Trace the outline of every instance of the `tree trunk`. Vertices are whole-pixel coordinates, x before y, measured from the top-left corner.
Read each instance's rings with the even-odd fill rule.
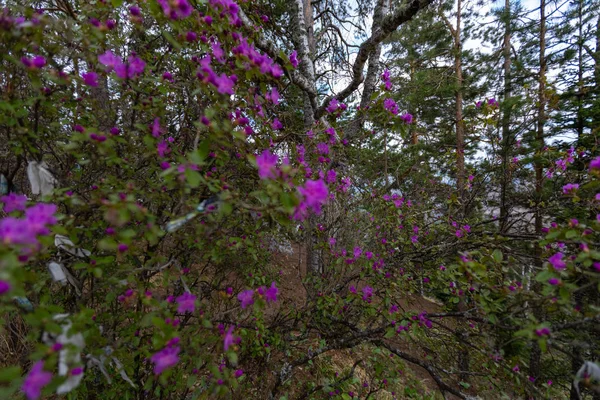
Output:
[[[583,66],[583,31],[583,1],[579,0],[577,12],[578,12],[578,80],[577,104],[576,127],[578,140],[582,139],[584,128],[583,104],[584,96]]]
[[[510,111],[511,107],[510,103],[511,93],[511,49],[510,0],[505,0],[505,29],[503,45],[503,52],[504,62],[503,66],[504,74],[504,87],[502,117],[502,139],[501,154],[502,158],[501,181],[500,208],[500,232],[505,234],[508,224],[508,194],[510,182],[509,171],[509,162],[511,141],[510,138]]]
[[[539,68],[538,104],[538,114],[536,138],[537,144],[537,149],[539,156],[543,152],[544,144],[544,128],[546,117],[545,113],[546,99],[545,93],[546,75],[545,41],[546,27],[546,19],[545,10],[546,0],[540,0],[539,58],[540,70]],[[535,234],[540,235],[542,231],[542,212],[541,208],[543,183],[543,167],[539,159],[535,164]],[[533,346],[530,356],[529,369],[530,376],[535,377],[538,383],[541,378],[541,350],[536,340],[533,344]],[[541,256],[541,247],[535,246],[535,265],[539,271],[543,266]],[[536,305],[534,305],[534,315],[538,320],[542,318],[541,309]],[[536,281],[532,290],[536,291],[535,286],[540,285]]]
[[[457,0],[457,8],[456,27],[454,30],[454,42],[455,58],[454,63],[456,78],[456,91],[455,95],[456,107],[455,113],[456,123],[457,159],[456,163],[457,169],[457,187],[459,198],[462,205],[464,202],[465,180],[465,167],[464,154],[465,146],[463,112],[463,88],[462,63],[461,24],[462,0]]]

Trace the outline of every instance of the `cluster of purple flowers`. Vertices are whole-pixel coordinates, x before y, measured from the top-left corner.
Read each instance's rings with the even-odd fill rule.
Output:
[[[253,304],[254,304],[254,296],[255,292],[264,297],[267,302],[276,302],[279,291],[274,281],[269,288],[262,286],[254,290],[251,289],[240,292],[237,297],[241,304],[242,309],[244,309]]]
[[[175,337],[169,341],[165,347],[150,357],[150,361],[155,364],[154,369],[154,374],[159,375],[166,369],[171,367],[175,365],[179,362],[179,357],[178,355],[181,349],[178,345],[179,341],[179,337]]]
[[[158,4],[162,7],[163,11],[170,19],[175,20],[184,19],[190,16],[193,10],[192,6],[191,6],[187,0],[157,0]]]
[[[57,205],[51,204],[40,203],[25,209],[26,197],[13,194],[0,198],[4,205],[4,211],[8,212],[17,211],[24,211],[24,218],[18,218],[10,216],[0,220],[0,242],[10,245],[26,245],[33,246],[38,245],[37,235],[49,235],[48,225],[54,225],[57,221],[54,215],[57,209]]]
[[[392,86],[390,75],[390,71],[387,69],[382,73],[381,78],[384,83],[385,87],[386,90],[390,90]]]
[[[262,74],[269,74],[275,78],[280,78],[283,74],[283,70],[280,65],[276,63],[267,55],[260,54],[253,45],[249,44],[246,38],[244,38],[238,35],[239,37],[239,45],[238,45],[232,49],[232,53],[238,56],[245,58],[250,64],[249,66],[253,66],[258,68]]]
[[[133,54],[129,56],[126,63],[122,62],[121,58],[117,56],[108,49],[106,52],[98,56],[99,62],[107,67],[107,72],[114,70],[117,76],[122,79],[134,79],[140,76],[144,71],[146,64],[144,61]]]
[[[46,58],[40,55],[38,55],[31,58],[25,57],[25,56],[21,58],[21,63],[26,67],[30,69],[39,69],[43,68],[46,64]]]

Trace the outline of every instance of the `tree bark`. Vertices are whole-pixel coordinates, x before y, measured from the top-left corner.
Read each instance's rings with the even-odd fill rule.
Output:
[[[463,87],[462,64],[461,23],[462,1],[457,0],[457,9],[456,26],[453,33],[454,39],[454,44],[455,58],[454,63],[456,79],[456,89],[455,98],[456,106],[455,114],[456,124],[456,139],[457,145],[456,154],[457,158],[456,162],[457,172],[457,188],[460,202],[463,204],[465,188],[465,162],[464,158],[465,142],[464,132],[463,109]]]
[[[509,173],[509,162],[511,141],[510,138],[510,110],[511,86],[512,82],[511,73],[511,32],[510,19],[511,9],[510,0],[505,0],[505,29],[503,45],[503,55],[504,61],[503,65],[504,77],[504,87],[502,117],[502,142],[501,153],[502,159],[500,205],[500,232],[505,233],[508,226],[508,216],[509,212],[508,199],[508,194],[510,182]]]
[[[538,114],[536,138],[539,157],[543,151],[544,143],[544,128],[546,117],[545,113],[546,99],[545,93],[546,75],[546,59],[545,55],[546,37],[546,17],[545,12],[546,0],[540,0],[540,7],[539,54],[539,61],[540,67],[539,71],[538,92]],[[542,227],[542,212],[541,208],[543,184],[543,167],[539,158],[535,162],[535,231],[536,235],[541,235]],[[538,383],[541,378],[541,349],[535,340],[532,344],[529,363],[529,372],[530,376],[535,377]],[[543,266],[541,256],[541,247],[535,246],[535,265],[539,271]],[[534,305],[534,315],[538,320],[542,318],[540,306]]]

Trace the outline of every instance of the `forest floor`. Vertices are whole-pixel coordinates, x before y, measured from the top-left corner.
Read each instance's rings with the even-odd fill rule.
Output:
[[[293,243],[287,252],[275,251],[273,257],[273,267],[279,269],[281,276],[279,287],[281,300],[293,302],[300,308],[305,302],[307,297],[307,292],[302,280],[307,274],[306,251],[304,246]],[[395,399],[443,399],[437,385],[426,370],[414,364],[405,363],[406,367],[402,371],[400,383],[372,394],[369,398],[382,400]],[[353,350],[332,350],[321,356],[319,361],[328,365],[335,372],[341,374],[353,366],[356,361],[366,357],[370,348],[358,348]],[[443,306],[429,299],[413,295],[408,295],[398,306],[405,311],[434,313],[442,311]],[[403,351],[419,358],[424,355],[424,350],[410,345],[405,341],[397,340],[394,344]],[[312,382],[319,383],[319,376],[314,376],[306,369],[300,368],[299,374],[305,375],[298,380],[305,382]],[[355,370],[355,375],[361,383],[369,380],[366,371],[359,365]],[[454,396],[447,394],[446,399],[453,400]],[[358,387],[353,391],[358,392]]]

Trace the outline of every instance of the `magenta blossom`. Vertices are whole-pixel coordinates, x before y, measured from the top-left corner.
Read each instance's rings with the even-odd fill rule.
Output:
[[[158,154],[161,158],[164,158],[166,153],[167,155],[170,151],[169,146],[167,142],[163,140],[164,141],[159,142],[157,146],[157,150]]]
[[[183,19],[189,17],[193,11],[192,7],[187,0],[156,0],[162,8],[165,15],[173,20]]]
[[[413,120],[413,116],[409,113],[405,113],[400,116],[400,118],[404,123],[408,124],[412,124]]]
[[[294,68],[295,68],[298,66],[299,62],[297,58],[297,51],[294,50],[289,56],[290,63],[291,63]]]
[[[121,59],[117,56],[112,53],[112,51],[108,50],[106,52],[98,56],[98,58],[99,62],[107,67],[107,72],[108,72],[112,71],[115,67],[121,63]]]
[[[298,189],[300,193],[303,197],[302,203],[307,208],[311,208],[316,214],[320,213],[322,204],[326,202],[329,194],[327,186],[321,178],[317,180],[310,180],[305,183],[304,187],[299,187]]]
[[[569,184],[564,185],[562,189],[564,195],[565,194],[569,194],[579,189],[579,185],[577,184],[573,184],[569,183]]]
[[[25,210],[27,198],[25,195],[19,195],[14,193],[10,193],[10,194],[0,197],[0,201],[5,204],[3,209],[5,213],[9,213],[15,211],[21,211]]]
[[[98,85],[98,74],[95,72],[91,71],[86,73],[82,74],[83,81],[85,85],[92,87],[97,87]]]
[[[179,360],[178,354],[180,351],[180,346],[168,346],[151,356],[150,360],[155,364],[154,371],[154,375],[160,375],[164,370],[173,366],[177,364]]]
[[[185,312],[193,313],[195,310],[195,306],[196,296],[188,292],[187,292],[176,298],[176,302],[178,303],[178,313],[187,313]]]
[[[550,278],[548,281],[549,284],[553,286],[559,285],[562,282],[557,278]]]
[[[277,176],[277,171],[276,166],[278,159],[278,157],[270,152],[267,148],[260,155],[256,157],[256,161],[258,168],[258,174],[261,179],[275,179]]]
[[[136,56],[129,56],[127,63],[118,63],[115,67],[115,72],[118,77],[122,79],[132,79],[137,77],[141,75],[144,71],[146,63],[142,60]]]
[[[600,171],[600,156],[598,156],[590,162],[589,167],[590,171]]]
[[[276,302],[277,300],[277,296],[279,292],[278,288],[276,286],[275,282],[272,282],[271,287],[265,290],[265,299],[269,302]]]
[[[564,254],[560,252],[555,254],[548,259],[549,263],[556,269],[558,270],[562,270],[566,268],[566,263],[562,260],[564,256]]]
[[[254,304],[254,300],[253,298],[254,294],[254,290],[247,290],[240,293],[239,293],[237,297],[241,304],[242,309],[244,309],[253,304]]]
[[[52,373],[48,372],[44,370],[44,365],[43,361],[39,361],[35,363],[27,376],[24,381],[21,387],[22,392],[24,393],[28,400],[34,400],[38,399],[41,395],[41,391],[43,387],[49,384],[52,379]]]
[[[8,281],[0,280],[0,295],[2,295],[10,291],[11,287],[10,283]]]
[[[224,337],[224,350],[226,351],[228,350],[230,346],[234,345],[236,343],[236,339],[233,334],[234,327],[232,326],[231,326],[226,333]]]
[[[373,293],[373,288],[369,286],[366,286],[362,289],[363,293],[362,299],[370,303]]]

